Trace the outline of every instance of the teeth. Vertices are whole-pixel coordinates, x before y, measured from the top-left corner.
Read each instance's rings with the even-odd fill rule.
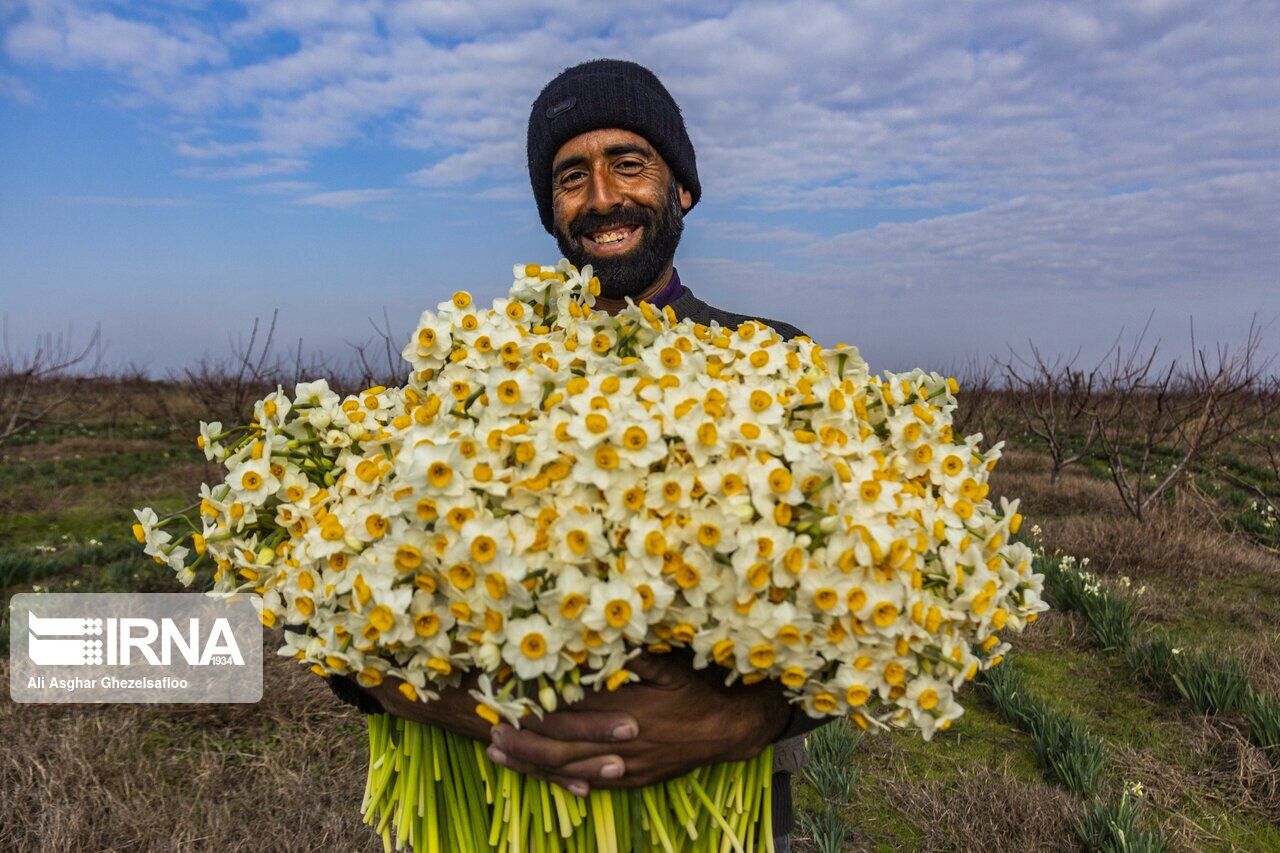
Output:
[[[602,244],[616,242],[623,239],[629,234],[631,229],[622,229],[594,235],[592,239],[595,243]]]

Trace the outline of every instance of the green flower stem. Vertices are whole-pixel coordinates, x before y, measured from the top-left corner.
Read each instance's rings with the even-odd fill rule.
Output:
[[[370,764],[361,808],[365,820],[382,839],[385,851],[411,849],[417,853],[448,851],[512,853],[637,853],[642,850],[661,850],[665,853],[720,853],[768,850],[771,846],[769,802],[772,756],[769,749],[753,760],[700,768],[676,780],[633,790],[598,790],[581,799],[550,783],[521,775],[489,762],[480,743],[433,727],[384,715],[372,715],[368,721]]]

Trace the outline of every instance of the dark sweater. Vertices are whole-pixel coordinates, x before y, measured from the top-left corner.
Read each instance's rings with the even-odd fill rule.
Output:
[[[807,716],[797,706],[793,706],[789,723],[775,743],[775,778],[773,788],[773,825],[775,838],[782,838],[790,834],[794,824],[790,775],[805,763],[803,735],[831,719],[816,720]],[[669,303],[679,319],[691,319],[698,323],[709,324],[714,321],[725,327],[734,328],[749,320],[757,320],[770,326],[787,339],[804,336],[803,332],[790,324],[759,317],[725,311],[711,306],[697,298],[687,286],[681,286],[682,292]],[[382,707],[349,676],[330,676],[327,680],[334,693],[345,702],[354,706],[364,713],[382,713]]]

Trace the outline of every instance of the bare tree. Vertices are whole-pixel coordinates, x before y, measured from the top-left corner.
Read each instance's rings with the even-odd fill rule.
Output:
[[[259,318],[255,318],[247,342],[242,336],[229,337],[230,357],[220,359],[202,358],[194,368],[185,368],[180,376],[170,373],[170,379],[177,381],[184,380],[203,410],[213,418],[237,424],[248,419],[253,401],[276,387],[283,373],[281,359],[272,349],[279,314],[276,308],[268,325],[264,331]]]
[[[1280,518],[1280,376],[1272,376],[1257,395],[1256,430],[1242,436],[1245,443],[1251,447],[1262,460],[1270,475],[1270,488],[1265,488],[1256,483],[1245,480],[1223,466],[1218,466],[1218,473],[1236,485],[1251,492],[1268,508],[1271,517]]]
[[[76,345],[71,330],[64,334],[47,333],[37,336],[34,351],[20,354],[11,349],[7,315],[4,315],[2,334],[3,349],[0,353],[0,444],[4,444],[23,432],[47,424],[77,422],[73,414],[69,420],[59,418],[75,394],[79,384],[73,376],[77,373],[96,373],[101,366],[102,354],[101,329],[96,327],[83,346]]]
[[[1238,433],[1260,423],[1260,411],[1254,404],[1264,383],[1270,360],[1258,361],[1261,331],[1253,322],[1245,342],[1235,349],[1219,344],[1212,355],[1203,348],[1197,350],[1192,333],[1192,358],[1184,368],[1175,359],[1164,368],[1156,368],[1158,344],[1146,350],[1143,344],[1144,331],[1126,354],[1117,347],[1102,391],[1089,411],[1096,422],[1097,439],[1109,462],[1112,479],[1127,510],[1142,521],[1157,500],[1182,483],[1192,465]],[[1166,471],[1159,463],[1163,458],[1171,463]]]
[[[1100,383],[1100,371],[1110,359],[1110,351],[1087,373],[1075,367],[1080,351],[1068,357],[1059,356],[1050,363],[1033,342],[1028,341],[1028,352],[1025,356],[1010,348],[1010,359],[1000,362],[1012,390],[1011,396],[1025,428],[1044,443],[1052,461],[1051,484],[1057,485],[1063,468],[1078,462],[1089,454],[1098,436],[1098,420],[1089,415]]]
[[[367,340],[359,343],[345,342],[355,352],[342,380],[348,384],[360,386],[357,390],[380,385],[390,386],[402,383],[408,368],[401,354],[402,344],[397,344],[398,338],[392,330],[389,314],[384,306],[381,327],[371,317],[369,320],[375,334],[373,341]]]
[[[952,423],[953,428],[959,436],[980,432],[988,445],[1007,439],[1011,428],[1016,422],[1013,409],[1008,400],[1010,395],[1007,382],[1000,376],[997,363],[990,357],[971,356],[965,363],[949,371],[956,378],[960,388]]]

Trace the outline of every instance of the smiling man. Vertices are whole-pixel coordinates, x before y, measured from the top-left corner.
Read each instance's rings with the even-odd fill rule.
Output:
[[[759,319],[787,338],[803,334],[789,324],[716,309],[699,300],[677,274],[673,260],[683,229],[683,216],[696,204],[701,192],[693,149],[678,106],[654,74],[633,62],[596,60],[570,68],[548,83],[533,105],[528,126],[528,163],[532,187],[543,226],[554,235],[563,255],[580,268],[590,263],[602,283],[597,309],[616,314],[628,297],[660,307],[670,305],[678,317],[735,328],[749,319]],[[593,787],[634,787],[672,778],[701,765],[751,758],[772,743],[775,747],[773,822],[777,850],[788,850],[792,821],[790,775],[805,761],[801,736],[818,724],[786,702],[776,681],[725,687],[723,670],[694,670],[687,655],[675,653],[640,657],[629,666],[642,680],[611,692],[589,692],[583,701],[516,729],[506,724],[491,728],[475,714],[467,683],[427,705],[406,700],[390,680],[367,692],[348,679],[332,678],[335,692],[371,712],[382,711],[433,723],[488,742],[491,759],[524,773],[550,779],[581,795]]]

